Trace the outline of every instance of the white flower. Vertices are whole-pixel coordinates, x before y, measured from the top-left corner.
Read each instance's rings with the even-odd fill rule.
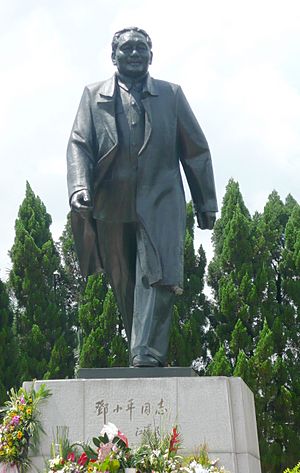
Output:
[[[200,464],[198,464],[195,460],[191,462],[189,466],[193,471],[195,473],[209,473],[209,470],[205,468]]]
[[[152,452],[154,456],[155,457],[159,457],[160,455],[160,451],[158,448],[157,450],[153,450],[153,452]]]
[[[118,433],[118,429],[113,423],[109,422],[108,423],[104,425],[100,433],[100,436],[104,436],[105,432],[106,433],[109,440],[111,442]]]
[[[50,466],[51,470],[52,468],[58,466],[61,462],[61,458],[59,455],[57,456],[49,461]]]

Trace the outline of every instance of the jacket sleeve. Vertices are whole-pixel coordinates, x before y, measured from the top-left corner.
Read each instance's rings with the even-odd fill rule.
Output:
[[[211,157],[207,141],[180,87],[177,89],[177,130],[180,159],[189,185],[196,212],[216,212],[218,211],[213,171]]]
[[[91,102],[89,90],[85,87],[72,130],[67,149],[67,174],[69,197],[69,201],[75,192],[85,189],[92,195],[93,183],[92,184],[93,175],[95,148],[95,134],[91,108]]]

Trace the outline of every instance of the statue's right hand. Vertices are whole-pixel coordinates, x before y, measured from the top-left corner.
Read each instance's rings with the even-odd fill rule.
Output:
[[[83,218],[87,217],[90,215],[92,208],[92,203],[89,191],[85,189],[75,192],[73,195],[70,202],[72,210],[76,211],[80,213]]]

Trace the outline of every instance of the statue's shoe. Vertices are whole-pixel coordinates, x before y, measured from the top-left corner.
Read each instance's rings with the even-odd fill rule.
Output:
[[[135,367],[160,367],[162,366],[160,362],[156,359],[153,357],[149,355],[137,355],[133,358],[132,362],[132,366]]]

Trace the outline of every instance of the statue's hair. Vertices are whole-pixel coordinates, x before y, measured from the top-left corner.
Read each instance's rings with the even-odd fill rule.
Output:
[[[114,54],[116,50],[119,43],[120,36],[125,33],[134,31],[135,32],[142,34],[146,39],[146,41],[151,51],[152,47],[152,42],[150,37],[146,32],[146,31],[137,27],[127,27],[115,33],[112,40],[112,51]]]

